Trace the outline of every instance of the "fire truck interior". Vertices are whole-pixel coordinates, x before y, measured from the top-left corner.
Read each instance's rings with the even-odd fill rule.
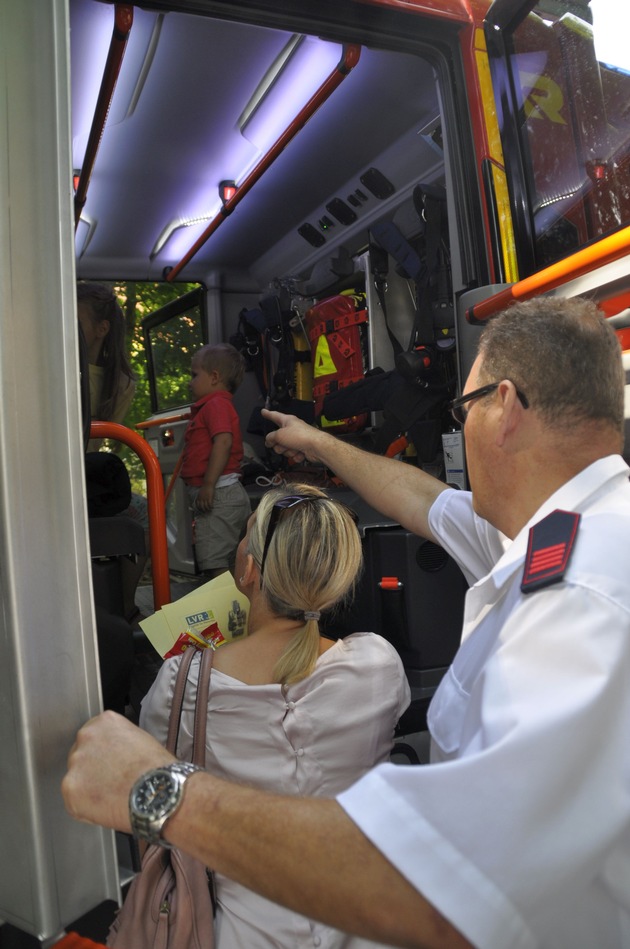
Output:
[[[455,391],[457,374],[445,182],[444,135],[435,54],[400,50],[401,42],[340,43],[331,38],[181,12],[70,0],[77,277],[91,280],[198,281],[202,289],[145,320],[155,422],[183,407],[161,398],[158,374],[170,370],[158,347],[169,327],[194,311],[203,330],[201,341],[240,338],[250,347],[250,371],[235,398],[247,444],[275,474],[278,460],[266,453],[259,409],[265,403],[319,422],[324,396],[295,384],[295,349],[315,350],[305,315],[320,306],[315,323],[326,323],[330,299],[366,315],[357,331],[361,347],[350,390],[326,391],[331,431],[385,454],[405,443],[408,459],[444,476],[441,436],[450,426],[443,407]],[[370,627],[391,639],[403,658],[415,699],[406,730],[422,729],[426,705],[457,646],[466,584],[456,565],[440,550],[378,515],[346,488],[328,483],[358,511],[364,543],[365,569],[353,609],[333,621],[337,632]],[[182,481],[174,486],[167,526],[172,587],[196,573],[187,498]],[[168,484],[180,453],[186,421],[153,425],[146,433]],[[372,376],[368,395],[359,390],[359,410],[348,399],[365,373]],[[265,326],[254,343],[248,318]],[[433,325],[425,339],[422,319],[440,328],[437,347]],[[248,486],[254,505],[261,489],[253,481]],[[422,360],[413,347],[430,344]],[[260,384],[258,353],[268,385]]]

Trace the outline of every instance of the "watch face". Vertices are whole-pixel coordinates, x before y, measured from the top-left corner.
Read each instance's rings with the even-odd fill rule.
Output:
[[[135,790],[133,797],[133,807],[138,813],[149,814],[154,818],[170,811],[177,801],[179,794],[179,785],[176,779],[166,770],[158,769],[147,776]]]

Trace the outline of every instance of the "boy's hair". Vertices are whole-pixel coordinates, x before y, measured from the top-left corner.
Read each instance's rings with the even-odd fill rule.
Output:
[[[195,353],[195,357],[205,372],[216,371],[228,391],[234,393],[242,382],[245,370],[245,360],[241,353],[232,345],[225,343],[207,344]]]

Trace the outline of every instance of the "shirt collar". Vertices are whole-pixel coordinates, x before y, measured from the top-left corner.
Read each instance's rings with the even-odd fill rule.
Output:
[[[490,574],[497,588],[501,587],[507,579],[523,562],[526,552],[530,528],[556,509],[580,512],[585,508],[594,494],[616,479],[627,480],[630,473],[628,466],[620,455],[610,455],[596,461],[580,472],[556,491],[545,501],[519,533],[496,564]]]
[[[231,394],[226,390],[217,390],[217,391],[209,393],[197,400],[191,407],[191,415],[196,414],[201,408],[204,405],[211,400],[218,397],[224,397],[231,398]]]

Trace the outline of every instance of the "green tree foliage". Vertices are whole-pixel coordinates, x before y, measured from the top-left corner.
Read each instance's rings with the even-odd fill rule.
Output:
[[[147,363],[142,327],[142,320],[150,314],[195,288],[197,284],[180,284],[123,282],[112,285],[125,314],[127,333],[128,352],[136,383],[135,395],[124,424],[133,430],[137,423],[148,419],[152,414]],[[168,366],[168,385],[178,397],[180,406],[190,400],[188,386],[192,345],[189,329],[184,322],[181,337],[175,336],[170,339],[171,359],[164,361]],[[113,449],[118,451],[128,468],[134,492],[146,494],[144,467],[135,452],[126,446],[111,445]]]
[[[204,333],[201,314],[195,294],[192,304],[175,316],[170,316],[162,323],[151,330],[151,348],[154,371],[157,403],[155,407],[157,411],[175,411],[190,403],[190,390],[189,386],[191,361],[194,354],[204,342]]]

